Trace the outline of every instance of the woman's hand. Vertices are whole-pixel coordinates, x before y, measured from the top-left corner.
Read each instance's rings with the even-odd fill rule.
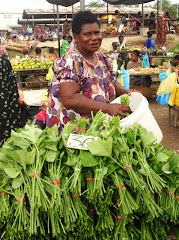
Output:
[[[106,110],[105,112],[112,116],[121,116],[125,117],[128,116],[124,113],[127,112],[131,113],[131,110],[129,106],[127,105],[125,105],[116,103],[114,104],[106,104],[108,105]]]

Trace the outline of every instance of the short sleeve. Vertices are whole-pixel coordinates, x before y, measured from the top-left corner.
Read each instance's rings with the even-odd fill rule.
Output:
[[[147,47],[149,42],[149,40],[148,38],[144,45]]]
[[[69,82],[76,82],[76,83],[81,85],[81,79],[80,79],[78,67],[73,58],[71,57],[67,54],[63,55],[65,56],[59,58],[55,60],[53,67],[53,71],[56,77],[56,79],[60,82],[58,83]]]
[[[103,54],[102,55],[101,57],[103,58],[103,62],[106,66],[109,72],[109,78],[110,82],[112,82],[114,84],[116,80],[115,75],[115,73],[113,71],[113,64],[112,60]]]

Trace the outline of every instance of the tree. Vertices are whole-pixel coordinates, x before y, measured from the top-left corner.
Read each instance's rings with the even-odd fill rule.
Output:
[[[102,3],[98,1],[98,2],[93,1],[89,3],[88,6],[88,7],[92,7],[97,8],[95,7],[100,7],[104,6],[104,3]]]
[[[162,10],[164,13],[169,12],[169,13],[172,18],[176,18],[177,16],[177,4],[171,4],[170,0],[162,0],[162,6]],[[155,3],[154,8],[157,9],[157,3]],[[161,0],[159,0],[159,9],[160,7],[160,2]]]

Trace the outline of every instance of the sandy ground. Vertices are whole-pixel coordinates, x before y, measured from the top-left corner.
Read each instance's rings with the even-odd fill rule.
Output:
[[[157,122],[163,133],[163,138],[162,143],[167,147],[170,149],[175,150],[178,154],[179,152],[179,127],[177,128],[174,127],[173,121],[171,126],[169,128],[168,119],[169,115],[168,114],[168,107],[166,106],[162,106],[155,101],[155,99],[151,99],[153,100],[149,100],[149,102],[150,108]],[[125,41],[129,47],[133,46],[139,48],[143,46],[147,38],[148,37],[136,36],[129,36],[125,35]],[[109,38],[110,37],[103,38],[101,49],[102,50],[108,51],[112,50],[112,42],[118,41],[118,37],[114,36]],[[167,49],[167,50],[178,43],[179,41],[179,35],[174,34],[171,34],[167,35],[167,41],[165,45]],[[55,47],[57,43],[57,41],[53,42],[45,43],[41,43],[41,47],[45,47],[45,45],[48,45],[48,47],[53,45]],[[14,54],[19,56],[19,52],[17,55],[17,52],[9,51],[10,55],[14,56]],[[47,51],[48,49],[47,48],[43,48],[43,52]],[[156,35],[153,35],[154,39],[156,39]],[[158,45],[156,42],[156,47],[158,47]]]
[[[133,47],[132,46],[140,48],[142,47],[147,39],[147,36],[143,36],[145,37],[139,35],[135,36],[136,35],[132,36],[125,35],[124,38],[124,40],[129,47]],[[114,42],[118,41],[118,37],[114,36],[112,37],[107,37],[103,38],[101,49],[108,51],[112,50],[112,42]],[[168,34],[166,40],[165,46],[168,51],[170,48],[178,43],[179,43],[179,35],[173,34]],[[159,48],[159,44],[155,41],[156,48]],[[153,35],[154,40],[156,40],[156,34]]]
[[[149,100],[149,105],[152,112],[163,134],[163,138],[162,142],[164,146],[168,147],[170,149],[175,150],[179,155],[179,127],[175,128],[174,125],[174,120],[172,117],[171,125],[169,128],[169,107],[167,106],[163,106],[159,104],[153,99],[151,100]]]

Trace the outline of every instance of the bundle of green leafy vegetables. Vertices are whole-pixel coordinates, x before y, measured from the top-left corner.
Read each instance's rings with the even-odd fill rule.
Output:
[[[155,136],[137,124],[128,129],[120,126],[120,117],[114,117],[106,122],[106,115],[99,111],[93,118],[92,123],[83,118],[77,118],[75,124],[68,122],[65,126],[61,135],[59,137],[57,126],[55,125],[42,131],[33,125],[27,125],[24,129],[20,129],[16,132],[12,131],[11,137],[6,141],[0,151],[0,238],[5,240],[28,239],[64,239],[77,240],[81,239],[116,240],[120,239],[143,240],[166,239],[172,227],[177,239],[179,235],[177,226],[179,222],[179,194],[178,189],[179,181],[178,177],[179,169],[179,155],[169,150],[160,144],[156,144]],[[70,134],[74,132],[79,135],[96,136],[98,140],[87,142],[88,151],[67,148],[67,141]]]

